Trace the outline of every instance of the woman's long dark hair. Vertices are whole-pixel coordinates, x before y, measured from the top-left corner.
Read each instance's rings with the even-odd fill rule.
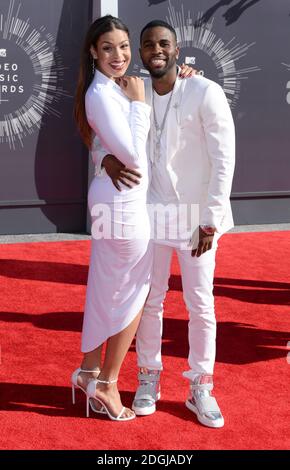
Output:
[[[93,70],[93,59],[90,50],[92,45],[95,47],[100,36],[105,33],[110,32],[114,29],[124,30],[129,35],[129,31],[126,25],[119,19],[110,15],[106,15],[95,20],[91,25],[86,35],[82,52],[77,88],[75,98],[74,115],[80,134],[84,142],[89,149],[91,148],[92,140],[92,131],[87,120],[85,108],[85,94],[94,77]]]

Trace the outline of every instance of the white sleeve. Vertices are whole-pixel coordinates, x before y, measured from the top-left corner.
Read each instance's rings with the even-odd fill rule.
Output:
[[[95,168],[95,175],[100,175],[104,172],[104,168],[102,168],[102,162],[105,156],[111,153],[110,152],[110,151],[102,146],[98,137],[96,134],[93,140],[91,151],[91,155]]]
[[[146,143],[148,134],[150,127],[150,116],[151,108],[145,103],[133,100],[130,104],[130,120],[129,124],[120,105],[105,89],[102,90],[95,90],[86,97],[86,111],[89,124],[100,139],[102,146],[108,149],[110,153],[114,155],[126,166],[130,168],[134,168],[139,166],[140,159],[146,158]]]
[[[235,132],[232,114],[225,95],[221,87],[215,83],[211,83],[206,90],[201,107],[201,115],[205,136],[206,144],[211,166],[211,172],[208,190],[207,202],[201,216],[201,224],[213,226],[219,231],[229,203],[235,162]]]

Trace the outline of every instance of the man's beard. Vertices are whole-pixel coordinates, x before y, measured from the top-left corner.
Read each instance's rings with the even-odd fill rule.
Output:
[[[152,70],[152,69],[148,67],[147,69],[152,77],[155,78],[162,78],[167,72],[168,70],[167,66],[165,69],[159,70]]]
[[[164,68],[160,69],[151,69],[150,65],[145,65],[143,62],[144,67],[149,71],[150,75],[154,78],[161,78],[168,73],[169,70],[176,66],[176,60],[177,59],[173,58],[169,60]]]

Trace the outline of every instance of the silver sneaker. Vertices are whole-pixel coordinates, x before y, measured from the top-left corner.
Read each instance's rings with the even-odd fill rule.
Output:
[[[199,422],[206,426],[214,428],[219,428],[224,426],[224,419],[221,412],[216,400],[211,394],[213,387],[213,376],[204,374],[198,376],[191,382],[190,387],[190,393],[189,397],[186,401],[186,407],[196,414]]]
[[[156,402],[161,398],[160,389],[160,370],[147,370],[147,373],[139,373],[138,376],[139,382],[139,386],[136,392],[132,406],[132,408],[136,415],[150,415],[156,411]]]

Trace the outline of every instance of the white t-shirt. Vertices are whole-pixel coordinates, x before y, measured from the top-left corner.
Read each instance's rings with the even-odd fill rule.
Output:
[[[151,225],[155,242],[179,248],[184,245],[184,241],[188,240],[191,233],[187,231],[187,224],[185,228],[181,225],[187,217],[180,209],[179,201],[173,186],[167,167],[167,134],[170,130],[167,125],[167,118],[162,132],[160,142],[160,159],[155,153],[151,173],[151,182],[149,188],[149,201],[151,205],[151,210],[154,210],[154,217],[151,213]],[[157,124],[161,127],[171,94],[171,91],[165,95],[158,95],[154,90],[154,105]],[[170,108],[168,114],[173,111]],[[156,132],[151,127],[151,131]],[[155,141],[155,149],[156,147],[156,139]]]
[[[150,202],[167,204],[170,203],[177,203],[178,200],[171,181],[167,168],[167,130],[166,119],[160,142],[161,145],[160,150],[160,159],[157,159],[155,154],[152,170],[152,175],[149,198],[150,198]],[[157,122],[159,126],[162,124],[171,93],[171,91],[165,95],[158,95],[154,90],[154,105]]]

